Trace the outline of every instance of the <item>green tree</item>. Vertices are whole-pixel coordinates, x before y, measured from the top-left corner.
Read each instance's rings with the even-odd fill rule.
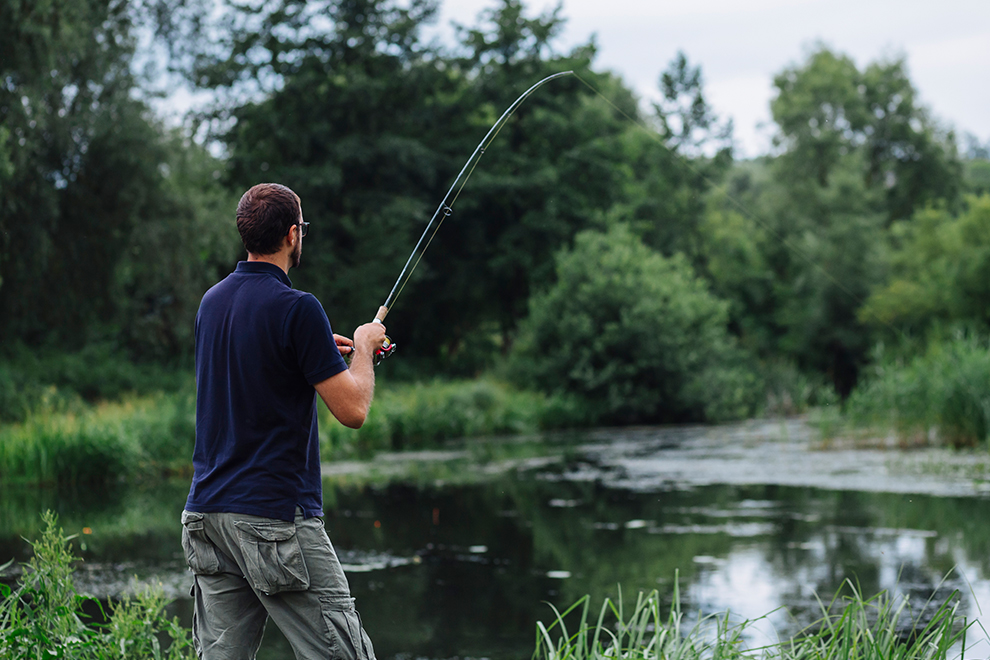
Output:
[[[217,262],[231,262],[231,239],[220,239],[215,227],[217,208],[230,205],[213,173],[221,168],[214,158],[153,120],[132,69],[136,21],[146,19],[144,3],[47,0],[33,3],[0,1],[0,264],[0,338],[7,348],[20,341],[32,346],[55,341],[62,350],[74,350],[95,339],[122,343],[134,356],[170,358],[191,352],[190,332],[196,303],[217,270]]]
[[[781,149],[782,172],[795,181],[814,181],[819,187],[827,187],[832,174],[844,159],[856,152],[861,154],[859,166],[866,187],[882,192],[882,208],[889,221],[910,217],[914,210],[936,200],[956,203],[960,194],[960,166],[953,133],[942,131],[918,102],[903,59],[874,62],[861,71],[850,58],[820,45],[803,64],[789,67],[773,79],[777,93],[771,104],[772,117],[781,129],[776,141]]]
[[[711,421],[743,417],[754,410],[756,382],[726,329],[727,305],[713,296],[681,255],[668,258],[652,251],[624,225],[615,225],[607,234],[591,231],[578,234],[573,249],[564,249],[556,259],[556,283],[533,297],[513,354],[513,372],[520,382],[549,391],[577,395],[585,402],[587,411],[599,421],[609,423]]]
[[[947,210],[933,208],[920,211],[910,220],[896,223],[892,229],[893,248],[889,259],[891,272],[890,280],[871,294],[859,314],[864,321],[880,327],[896,327],[905,331],[924,331],[932,329],[934,324],[946,326],[964,324],[984,332],[990,331],[990,195],[968,198],[966,211],[954,218]]]

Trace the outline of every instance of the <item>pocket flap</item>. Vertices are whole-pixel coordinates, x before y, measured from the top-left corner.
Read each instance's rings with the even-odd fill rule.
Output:
[[[204,514],[199,512],[193,512],[183,510],[181,518],[181,522],[187,529],[194,530],[200,530],[204,529]]]
[[[290,522],[268,523],[256,523],[245,521],[235,521],[234,524],[240,533],[266,541],[284,541],[292,538],[296,533],[295,524]]]

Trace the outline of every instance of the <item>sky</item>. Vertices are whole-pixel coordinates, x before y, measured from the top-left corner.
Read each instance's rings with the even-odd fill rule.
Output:
[[[990,142],[990,0],[696,0],[673,2],[666,0],[561,0],[563,16],[568,20],[557,49],[566,51],[596,35],[600,52],[594,68],[616,71],[645,101],[658,96],[658,77],[680,49],[691,63],[702,67],[706,98],[720,117],[734,119],[737,156],[750,157],[768,152],[773,129],[769,112],[773,76],[789,66],[801,63],[818,42],[851,57],[860,68],[875,60],[905,57],[910,78],[919,91],[920,100],[945,127],[954,129],[959,136],[971,132],[984,144]],[[451,36],[450,21],[475,26],[479,12],[494,5],[494,0],[444,0],[436,29],[441,36]],[[557,0],[527,0],[529,17],[556,7]],[[521,91],[533,81],[520,81]]]

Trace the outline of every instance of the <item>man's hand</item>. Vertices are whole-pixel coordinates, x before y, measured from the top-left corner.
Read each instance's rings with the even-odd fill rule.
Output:
[[[354,352],[354,343],[351,339],[335,333],[333,336],[338,349],[342,356],[346,356]]]
[[[354,336],[354,351],[362,355],[367,355],[373,358],[375,351],[382,347],[385,340],[386,332],[385,327],[382,323],[372,322],[358,327],[355,331]]]
[[[343,355],[345,349],[351,357],[350,368],[315,385],[315,388],[333,415],[344,425],[353,428],[359,428],[366,420],[374,392],[374,371],[373,360],[375,351],[382,346],[385,339],[385,326],[379,323],[368,323],[358,327],[355,331],[353,341],[334,334],[335,342]]]

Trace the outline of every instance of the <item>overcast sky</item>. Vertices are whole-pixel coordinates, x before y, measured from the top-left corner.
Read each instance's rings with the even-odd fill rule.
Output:
[[[680,49],[693,64],[702,66],[708,100],[720,116],[734,118],[739,156],[752,156],[766,151],[769,143],[769,105],[772,77],[788,65],[803,61],[810,48],[819,41],[853,58],[859,67],[881,58],[906,56],[909,74],[923,101],[938,119],[962,133],[973,133],[984,143],[990,141],[990,0],[681,0],[562,0],[562,15],[568,19],[559,49],[586,42],[592,33],[597,34],[599,53],[595,68],[617,71],[644,99],[656,96],[658,76]],[[449,31],[450,20],[473,26],[480,11],[493,5],[493,0],[444,0],[437,29]],[[530,17],[557,5],[556,0],[530,0],[526,3]],[[519,81],[522,90],[533,81]]]

